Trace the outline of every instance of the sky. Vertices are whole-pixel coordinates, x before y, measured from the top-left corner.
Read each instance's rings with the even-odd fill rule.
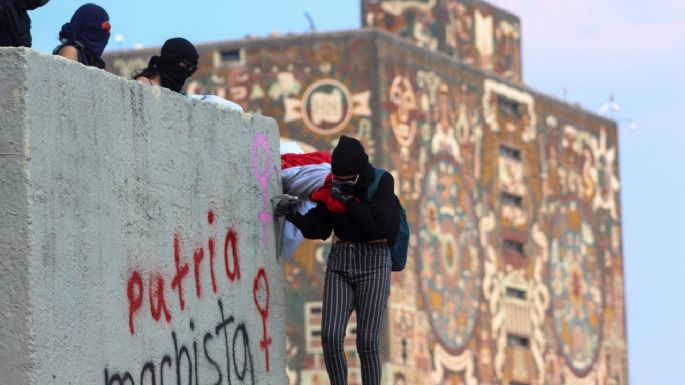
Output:
[[[519,16],[522,24],[523,76],[525,83],[533,89],[581,106],[595,112],[612,96],[621,108],[610,115],[619,122],[619,152],[630,375],[630,385],[685,384],[682,367],[685,362],[685,208],[685,130],[682,126],[681,112],[685,110],[685,51],[682,47],[685,40],[685,1],[653,0],[649,2],[633,0],[492,0],[491,3]],[[360,28],[360,0],[251,0],[247,1],[227,0],[99,0],[110,16],[113,35],[123,34],[123,42],[110,41],[109,49],[127,49],[139,45],[155,48],[170,37],[183,36],[196,43],[235,39],[248,35],[265,36],[271,33],[305,32],[310,29],[304,12],[311,14],[318,32]],[[58,44],[57,33],[82,1],[53,0],[45,6],[32,12],[34,48],[48,53]]]

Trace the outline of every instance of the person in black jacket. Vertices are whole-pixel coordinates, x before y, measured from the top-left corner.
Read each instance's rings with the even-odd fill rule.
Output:
[[[394,244],[400,221],[394,193],[394,178],[387,172],[382,174],[377,189],[371,198],[367,198],[367,189],[375,178],[375,169],[370,163],[363,147],[358,140],[343,135],[332,153],[331,169],[333,176],[332,197],[342,203],[343,210],[331,210],[335,206],[321,202],[304,215],[297,213],[289,203],[279,203],[274,211],[276,216],[284,216],[300,230],[306,239],[327,239],[333,231],[335,236],[333,245],[328,258],[324,288],[322,320],[322,344],[327,372],[332,385],[347,385],[347,365],[343,346],[346,328],[351,312],[355,309],[357,316],[357,350],[360,358],[363,385],[379,385],[381,380],[381,364],[379,346],[379,333],[389,294],[391,269],[390,245]]]
[[[0,46],[21,47],[31,47],[32,41],[30,31],[31,21],[27,11],[33,10],[46,4],[50,0],[0,0]]]

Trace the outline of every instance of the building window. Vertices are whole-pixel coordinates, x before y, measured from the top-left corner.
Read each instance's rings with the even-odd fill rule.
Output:
[[[523,207],[523,197],[519,195],[509,193],[505,192],[502,192],[500,196],[500,201],[501,199],[502,204],[506,205],[515,206],[521,208]]]
[[[507,287],[506,290],[506,296],[512,298],[520,299],[525,301],[527,298],[527,292],[524,290],[516,288],[511,287]]]
[[[241,60],[241,50],[239,49],[232,49],[230,50],[222,50],[220,53],[222,62],[227,63],[239,63]]]
[[[525,337],[513,334],[508,334],[507,337],[507,343],[509,347],[516,348],[527,348],[530,346],[530,342],[528,337]]]
[[[218,51],[215,51],[214,59],[215,61],[215,66],[220,67],[224,67],[228,66],[244,64],[244,50],[239,48],[231,48],[229,49],[222,49]]]
[[[521,104],[513,100],[500,95],[498,98],[498,103],[499,111],[506,115],[511,116],[516,118],[520,118],[522,114],[522,108]]]
[[[524,254],[524,244],[521,242],[509,239],[504,239],[503,242],[503,249],[508,250],[516,252],[520,254]]]
[[[500,156],[506,157],[509,158],[520,161],[521,159],[521,150],[508,146],[504,145],[500,145]]]

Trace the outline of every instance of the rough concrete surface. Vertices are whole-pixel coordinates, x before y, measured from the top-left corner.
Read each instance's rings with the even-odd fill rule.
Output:
[[[281,262],[276,259],[273,223],[268,198],[279,193],[278,132],[273,119],[227,111],[165,90],[136,83],[77,63],[25,49],[0,48],[0,195],[0,385],[67,384],[285,384],[284,282]]]

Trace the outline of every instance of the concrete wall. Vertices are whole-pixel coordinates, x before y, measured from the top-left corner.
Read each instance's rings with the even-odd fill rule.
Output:
[[[3,385],[50,384],[286,384],[283,264],[276,259],[273,222],[268,198],[279,193],[278,130],[273,119],[227,111],[157,88],[142,85],[80,64],[22,49],[0,48],[0,179],[0,381]]]

